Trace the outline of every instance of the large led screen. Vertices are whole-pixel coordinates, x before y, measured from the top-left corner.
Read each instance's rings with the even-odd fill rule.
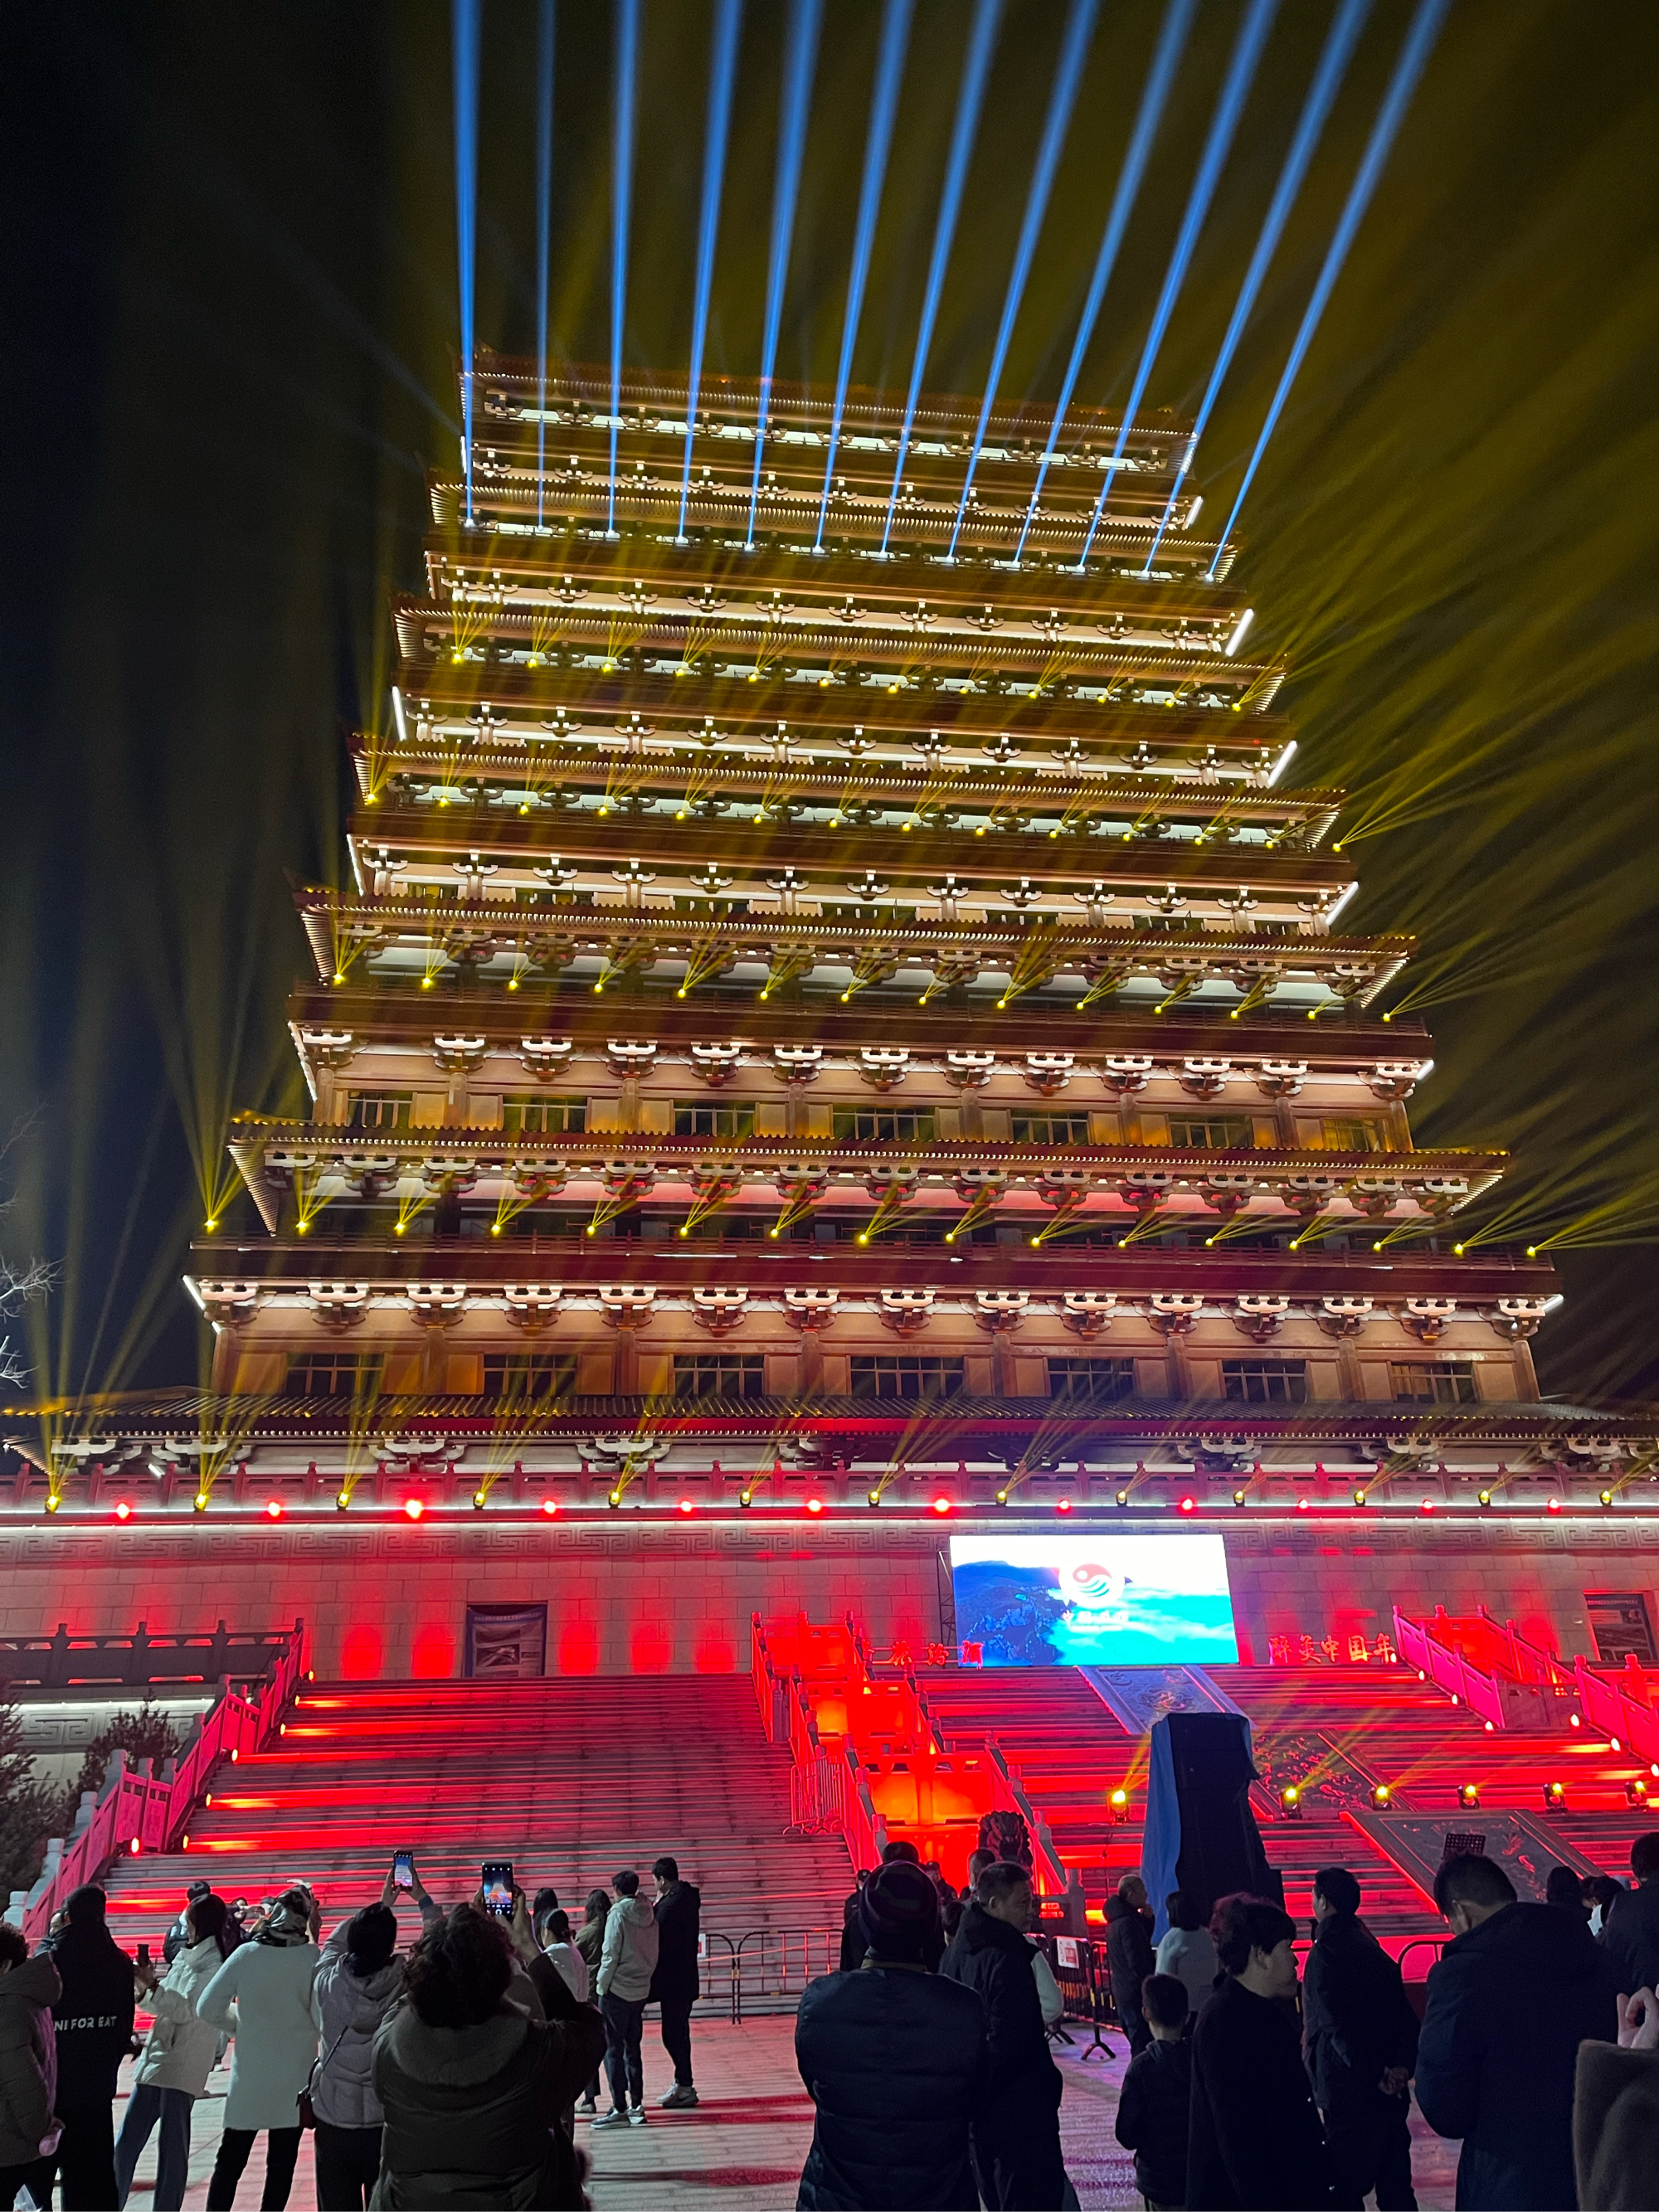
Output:
[[[1194,1534],[1176,1535],[952,1536],[951,1552],[958,1644],[976,1645],[985,1666],[1236,1663],[1237,1656],[1224,1542],[1219,1534]]]

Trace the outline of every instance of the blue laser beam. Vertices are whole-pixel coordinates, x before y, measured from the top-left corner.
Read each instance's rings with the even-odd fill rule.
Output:
[[[1210,419],[1306,173],[1358,37],[1370,12],[1371,0],[1344,0],[1331,27],[1297,128],[1195,418],[1179,474],[1184,477]],[[1179,479],[1167,501],[1141,573],[1147,575],[1174,515],[1181,489]]]
[[[1086,562],[1125,447],[1207,215],[1277,9],[1277,0],[1252,0],[1235,43],[1221,94],[1184,210],[1182,224],[1103,480],[1077,568],[1080,573]]]
[[[937,316],[1001,12],[1001,0],[977,0],[966,53],[916,340],[910,380],[879,551],[886,556],[913,423]]]
[[[821,552],[843,411],[865,293],[915,0],[886,0],[865,153],[859,207],[843,320],[843,330],[814,551]]]
[[[1016,564],[1021,558],[1094,330],[1101,307],[1143,179],[1152,148],[1196,10],[1197,0],[1170,0],[1104,228],[1079,322],[1014,556]]]
[[[554,86],[557,0],[540,0],[538,29],[537,134],[537,196],[538,356],[538,386],[537,437],[537,520],[538,530],[544,520],[546,402],[552,188]]]
[[[1053,186],[1054,178],[1077,98],[1082,70],[1097,18],[1099,0],[1073,0],[1028,195],[969,461],[947,550],[947,560],[954,558],[991,414]]]
[[[482,0],[452,0],[453,119],[462,388],[462,455],[465,522],[470,528],[474,523],[473,484],[474,348],[475,341],[479,64]]]
[[[687,404],[686,432],[677,540],[684,544],[693,457],[696,414],[704,356],[742,17],[742,0],[718,0],[712,45]]]
[[[1206,574],[1212,577],[1321,319],[1449,5],[1449,0],[1419,0],[1380,109],[1289,356]]]
[[[611,374],[607,536],[615,538],[618,435],[636,100],[636,76],[641,0],[617,0],[612,188],[612,260],[611,296]]]
[[[750,498],[745,539],[752,549],[769,407],[805,143],[811,85],[822,16],[823,0],[791,0],[786,55],[775,190]]]

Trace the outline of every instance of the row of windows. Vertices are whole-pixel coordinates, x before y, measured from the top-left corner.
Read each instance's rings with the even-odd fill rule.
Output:
[[[935,1140],[938,1117],[933,1109],[836,1109],[831,1113],[834,1140],[928,1143]],[[507,1135],[580,1134],[587,1129],[588,1100],[532,1093],[501,1097],[501,1127]],[[1249,1115],[1170,1115],[1168,1141],[1174,1149],[1190,1151],[1247,1151],[1255,1148],[1255,1122]],[[753,1135],[757,1109],[754,1102],[676,1102],[673,1108],[673,1134],[735,1143]],[[1091,1140],[1087,1113],[1034,1112],[1010,1115],[1011,1141],[1050,1146],[1084,1146]],[[363,1132],[405,1129],[411,1126],[415,1094],[408,1091],[351,1093],[347,1127]],[[1386,1128],[1374,1119],[1337,1117],[1322,1121],[1322,1146],[1328,1151],[1366,1153],[1387,1149]]]
[[[853,1395],[914,1401],[949,1397],[963,1387],[964,1363],[958,1358],[897,1354],[852,1356],[849,1384]],[[486,1355],[483,1360],[483,1395],[489,1399],[532,1405],[574,1390],[576,1369],[574,1355]],[[761,1397],[766,1394],[764,1355],[710,1350],[673,1357],[675,1396]],[[325,1397],[372,1395],[380,1387],[384,1363],[381,1354],[328,1351],[299,1354],[289,1364],[287,1388],[295,1395]],[[1046,1362],[1050,1397],[1101,1405],[1135,1395],[1136,1364],[1133,1358],[1052,1358]],[[1241,1358],[1221,1362],[1223,1396],[1229,1401],[1261,1404],[1302,1404],[1308,1400],[1307,1363],[1291,1359]],[[1397,1401],[1448,1404],[1474,1403],[1477,1387],[1472,1362],[1393,1362],[1389,1367],[1390,1396]]]

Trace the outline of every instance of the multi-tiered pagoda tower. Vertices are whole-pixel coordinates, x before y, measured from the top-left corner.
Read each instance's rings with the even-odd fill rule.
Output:
[[[607,379],[485,356],[476,370],[472,482],[434,482],[424,589],[395,608],[400,663],[385,728],[355,739],[349,885],[299,893],[316,976],[294,994],[291,1031],[314,1105],[300,1124],[242,1116],[230,1138],[268,1238],[217,1228],[198,1253],[193,1287],[217,1331],[215,1390],[244,1408],[226,1435],[289,1432],[302,1401],[313,1483],[349,1502],[413,1423],[450,1495],[616,1500],[806,1500],[1156,1501],[1199,1473],[1267,1498],[1283,1437],[1344,1437],[1354,1468],[1387,1478],[1391,1441],[1458,1430],[1538,1396],[1527,1342],[1555,1292],[1548,1268],[1455,1252],[1453,1218],[1502,1170],[1496,1153],[1415,1150],[1406,1104],[1431,1065],[1421,1027],[1371,1011],[1412,945],[1344,931],[1352,870],[1328,840],[1342,794],[1297,785],[1276,660],[1255,657],[1231,546],[1205,539],[1182,424],[1076,412],[1045,465],[1046,416],[999,409],[963,500],[975,410],[945,398],[922,406],[900,464],[900,410],[867,395],[848,407],[835,447],[823,394],[774,387],[759,452],[755,388],[708,383],[690,427],[683,381],[630,376],[613,416]]]

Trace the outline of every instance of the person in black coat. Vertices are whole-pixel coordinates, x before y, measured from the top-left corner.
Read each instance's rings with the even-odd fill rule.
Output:
[[[927,1960],[938,1954],[939,1905],[934,1887],[916,1864],[891,1863],[872,1875],[859,1895],[861,1966],[811,1981],[801,1997],[794,2036],[798,2067],[816,2108],[815,2130],[797,2193],[799,2212],[975,2212],[979,2201],[970,2155],[969,2124],[987,2078],[987,2025],[984,2007],[972,1991],[930,1971]]]
[[[1293,1921],[1278,1905],[1239,1893],[1219,1900],[1211,1924],[1224,1980],[1200,2012],[1193,2039],[1193,2073],[1185,2206],[1192,2212],[1322,2212],[1335,2202],[1322,2126],[1303,2060],[1294,2001],[1297,1981]]]
[[[1426,2010],[1419,2038],[1415,2080],[1419,2105],[1430,2126],[1443,2136],[1462,2139],[1455,2204],[1485,2212],[1557,2212],[1577,2203],[1572,2141],[1572,2105],[1578,2045],[1586,2039],[1613,2042],[1618,2031],[1616,1976],[1583,1920],[1547,1905],[1521,1904],[1503,1868],[1480,1854],[1447,1859],[1435,1876],[1435,1901],[1455,1933],[1428,1978]]]
[[[973,2143],[980,2190],[987,2206],[1033,2212],[1062,2206],[1067,2186],[1060,2149],[1058,2117],[1063,2083],[1048,2047],[1027,1933],[1036,1917],[1029,1872],[1013,1862],[997,1862],[981,1874],[957,1935],[940,1963],[941,1974],[975,1990],[983,2002],[988,2022],[988,2075],[984,2098],[974,2116]]]
[[[872,1875],[860,1871],[858,1887],[844,1900],[840,1962],[842,1971],[856,1971],[866,1956],[866,1939],[860,1915],[861,1892]],[[883,1848],[882,1865],[902,1863],[921,1867],[920,1853],[915,1844],[904,1838],[893,1838]],[[942,1925],[938,1937],[939,1948],[927,1962],[930,1971],[936,1970],[944,1948]]]
[[[1650,1832],[1637,1838],[1629,1856],[1635,1887],[1619,1891],[1604,1911],[1602,1942],[1620,1988],[1630,1994],[1641,1988],[1659,1988],[1659,1832]]]
[[[1134,2153],[1134,2176],[1149,2212],[1165,2212],[1185,2204],[1193,2048],[1184,2033],[1189,2009],[1188,1990],[1177,1977],[1156,1974],[1147,1978],[1141,1989],[1141,2009],[1152,2038],[1147,2048],[1131,2061],[1121,2086],[1115,2121],[1116,2140]]]
[[[1358,2211],[1374,2188],[1379,2212],[1416,2212],[1411,2172],[1408,2083],[1414,2069],[1418,2038],[1418,2017],[1405,1996],[1401,1971],[1359,1917],[1360,1885],[1348,1869],[1321,1869],[1313,1878],[1316,1942],[1303,1978],[1304,2048],[1316,2103],[1322,2112],[1340,2204]]]
[[[56,2111],[63,2129],[55,2159],[63,2212],[106,2212],[117,2202],[112,2112],[118,2067],[131,2049],[136,1994],[133,1960],[114,1943],[106,1928],[106,1893],[94,1884],[73,1890],[46,1943],[62,1984],[62,1994],[53,2010],[57,2067]]]
[[[665,1854],[656,1860],[652,1869],[657,1892],[653,1912],[659,1933],[659,1955],[648,1996],[660,2006],[660,2038],[674,2067],[675,2084],[659,2102],[668,2109],[696,2107],[699,2100],[693,2082],[690,2022],[690,2011],[700,1995],[699,1955],[701,1893],[698,1888],[680,1880],[677,1861]]]
[[[1125,1875],[1106,1905],[1108,1958],[1115,2005],[1133,2057],[1146,2048],[1152,2039],[1139,2008],[1142,1983],[1156,1970],[1152,1934],[1153,1921],[1145,1883],[1138,1875]]]

